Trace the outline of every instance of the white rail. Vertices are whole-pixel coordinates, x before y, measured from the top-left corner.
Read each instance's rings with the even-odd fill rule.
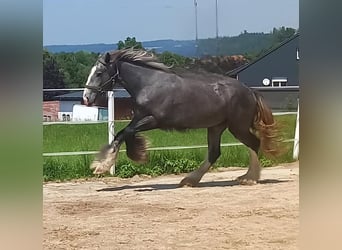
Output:
[[[63,125],[69,125],[86,124],[93,124],[104,123],[108,123],[108,121],[106,120],[101,120],[97,121],[64,121],[48,122],[44,122],[41,124],[46,125],[56,125],[54,124]],[[273,115],[277,116],[282,115],[296,115],[297,113],[296,111],[290,112],[273,112]],[[131,120],[118,120],[114,122],[128,122]]]
[[[86,88],[57,88],[53,89],[43,89],[43,92],[56,91],[56,92],[59,91],[82,91]]]
[[[174,150],[193,149],[205,148],[209,147],[206,145],[195,145],[191,146],[177,146],[157,147],[153,147],[145,149],[148,151],[157,151],[170,150]],[[89,155],[96,154],[100,151],[81,151],[79,152],[65,152],[47,153],[43,153],[44,158],[45,157],[60,156],[66,156],[85,155]],[[222,147],[241,146],[245,144],[237,142],[235,143],[222,143],[221,146]],[[294,142],[294,139],[288,139],[283,141],[284,143],[289,142]],[[118,151],[121,152],[126,152],[126,150],[125,149]]]
[[[298,160],[299,156],[299,103],[298,101],[297,116],[296,121],[295,134],[293,150],[293,159]]]

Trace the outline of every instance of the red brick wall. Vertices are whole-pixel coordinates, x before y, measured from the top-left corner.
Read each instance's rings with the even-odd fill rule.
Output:
[[[132,115],[132,108],[133,106],[131,98],[116,98],[114,101],[114,112],[115,120],[130,119],[131,119]]]
[[[46,101],[44,102],[43,103],[43,121],[57,121],[58,119],[58,113],[60,109],[60,105],[59,101]]]
[[[115,99],[115,111],[114,109],[115,114],[115,118],[116,120],[125,119],[131,119],[132,113],[132,106],[133,106],[131,98],[121,98],[119,99]],[[60,102],[58,101],[47,101],[43,102],[43,121],[58,121],[58,113],[60,110]]]

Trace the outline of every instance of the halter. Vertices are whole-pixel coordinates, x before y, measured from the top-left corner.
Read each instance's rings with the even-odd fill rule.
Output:
[[[103,93],[107,91],[111,91],[114,87],[115,84],[118,79],[119,75],[119,71],[116,64],[115,63],[116,73],[112,76],[100,86],[90,86],[86,85],[85,88],[93,90],[100,93]],[[100,60],[98,60],[98,62],[105,66],[108,72],[109,70],[109,73],[112,68],[111,68],[105,63]]]

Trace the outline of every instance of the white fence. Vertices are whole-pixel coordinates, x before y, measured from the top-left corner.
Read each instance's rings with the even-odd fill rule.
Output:
[[[192,146],[178,146],[158,147],[153,147],[145,149],[148,151],[153,151],[172,150],[192,149],[207,148],[207,145],[194,145]],[[43,153],[43,156],[47,157],[58,156],[67,156],[84,155],[98,154],[98,151],[80,151],[78,152],[61,152],[47,153]],[[221,146],[222,147],[238,146],[245,145],[241,143],[236,142],[238,143],[222,143]],[[288,139],[283,141],[284,142],[293,142],[296,140],[294,139]],[[127,151],[123,149],[118,152],[123,152]]]
[[[87,155],[96,154],[99,152],[97,151],[80,151],[78,152],[61,152],[43,153],[43,157],[60,156]],[[159,147],[155,147],[149,148],[146,150],[150,151],[171,150],[192,149],[205,148],[208,146],[206,145],[195,145],[191,146],[179,146]],[[296,148],[296,153],[294,153],[294,159],[298,158],[299,148],[299,122],[298,115],[297,116],[295,138],[293,139],[284,140],[284,142],[293,142],[295,143],[294,148]],[[101,121],[97,122],[44,122],[44,125],[59,124],[78,124],[101,123],[107,123],[107,121]],[[272,114],[276,116],[278,115],[300,114],[298,113],[300,112],[275,112]],[[222,147],[236,146],[243,145],[242,143],[222,143],[221,146]],[[114,133],[114,128],[113,126],[113,130],[109,132],[110,138],[109,136],[108,144],[109,142],[110,144],[113,139]],[[114,121],[110,123],[107,124],[110,125],[114,124]],[[120,150],[120,152],[125,152],[125,150]],[[108,128],[111,129],[111,127]]]
[[[111,143],[114,138],[114,91],[108,91],[108,121],[86,122],[74,122],[70,121],[66,122],[43,122],[43,125],[60,124],[80,124],[99,123],[108,122],[108,143]],[[299,104],[297,112],[274,112],[273,115],[280,115],[297,114],[296,128],[295,133],[295,139],[289,139],[283,142],[294,142],[293,158],[298,160],[299,148]],[[60,156],[90,155],[98,153],[98,151],[81,151],[77,152],[61,152],[43,153],[43,157]],[[206,148],[208,145],[196,145],[192,146],[181,146],[161,147],[149,148],[148,151],[167,150],[174,150],[191,149]],[[43,89],[43,91],[76,91],[85,90],[82,88],[76,88],[72,89]],[[244,145],[240,143],[226,143],[221,145],[221,147],[226,147]],[[300,88],[297,86],[289,87],[279,87],[279,89],[286,89],[297,90]],[[262,90],[266,88],[262,87],[258,87],[254,89],[258,89]],[[120,150],[121,152],[126,150]]]

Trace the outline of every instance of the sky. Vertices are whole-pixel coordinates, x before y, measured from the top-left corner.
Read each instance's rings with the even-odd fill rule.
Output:
[[[136,37],[136,41],[149,41],[165,39],[184,40],[195,40],[196,30],[194,0],[43,0],[43,45],[62,45],[102,43],[112,44],[130,37]],[[237,36],[245,30],[249,32],[270,32],[274,27],[278,28],[282,26],[294,28],[299,28],[299,0],[218,0],[218,36]],[[197,18],[198,38],[211,38],[216,37],[216,15],[215,6],[216,0],[197,0]]]

